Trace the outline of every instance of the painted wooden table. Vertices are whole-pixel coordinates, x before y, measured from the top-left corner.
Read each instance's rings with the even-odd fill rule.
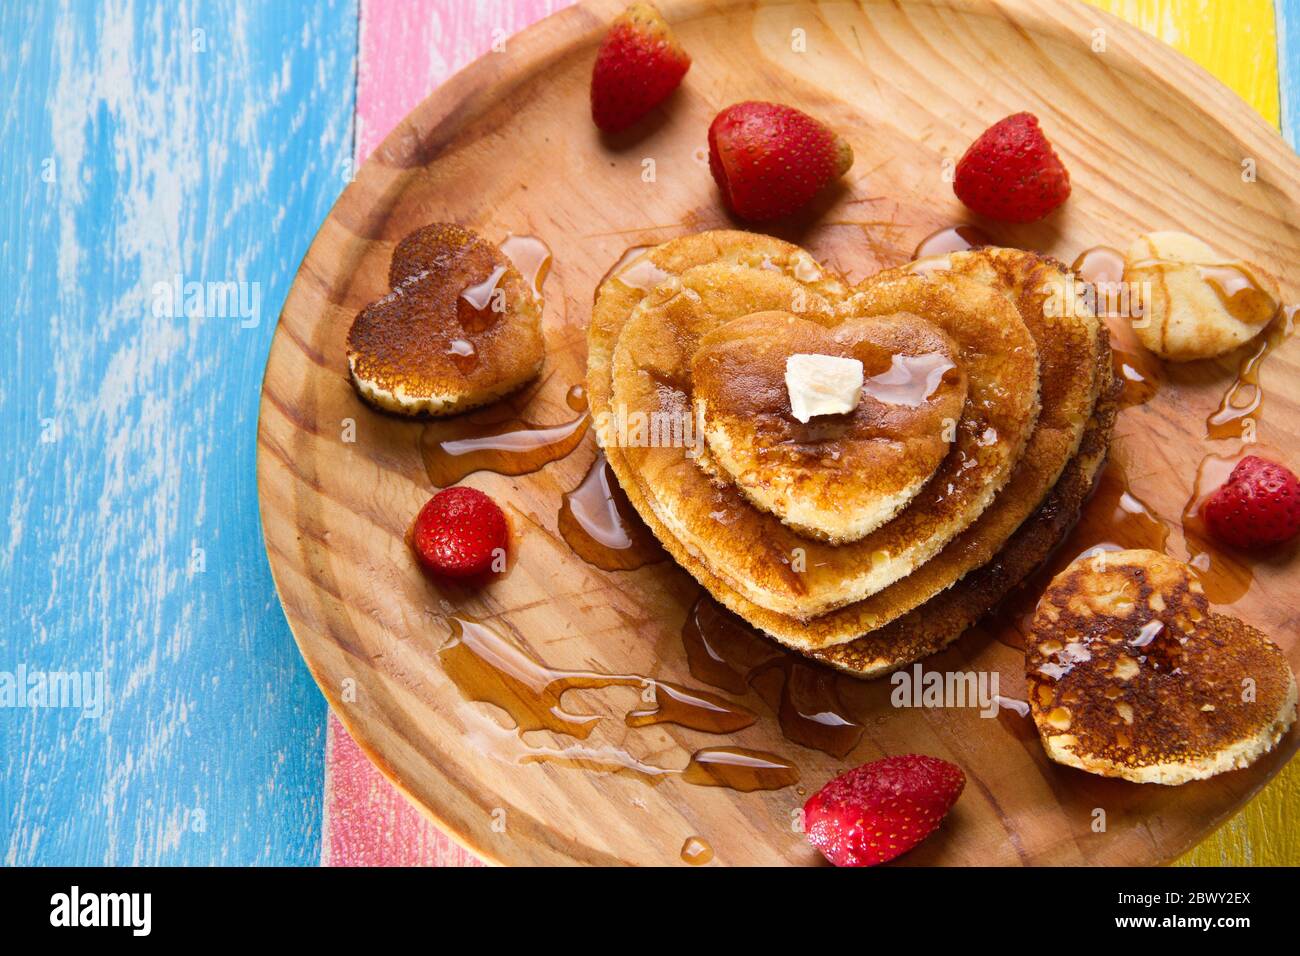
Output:
[[[8,522],[0,538],[0,672],[75,674],[87,695],[80,706],[0,708],[0,859],[7,864],[473,864],[386,783],[328,712],[294,646],[276,599],[260,539],[254,470],[256,413],[261,374],[276,317],[307,244],[354,168],[410,108],[456,70],[565,0],[322,0],[312,5],[236,0],[70,2],[0,7],[0,81],[12,92],[0,116],[6,163],[0,181],[0,282],[8,315],[0,335],[6,360],[0,380],[1,489]],[[1099,0],[1098,5],[1154,33],[1213,71],[1295,142],[1300,130],[1300,0]],[[1300,864],[1300,763],[1294,762],[1258,798],[1184,859],[1186,863]]]

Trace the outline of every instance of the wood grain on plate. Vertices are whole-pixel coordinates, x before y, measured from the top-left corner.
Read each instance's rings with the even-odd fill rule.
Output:
[[[591,464],[590,446],[531,476],[509,479],[481,473],[469,480],[511,504],[521,533],[515,570],[483,594],[438,594],[415,572],[402,542],[403,527],[429,492],[417,451],[420,426],[375,415],[357,403],[347,382],[340,344],[353,312],[380,293],[393,242],[433,218],[457,219],[496,239],[512,231],[542,235],[557,253],[546,301],[551,375],[530,413],[543,422],[560,420],[566,388],[582,378],[583,327],[596,280],[627,246],[726,223],[698,155],[713,111],[744,95],[794,101],[847,133],[859,157],[846,187],[787,235],[856,277],[904,260],[919,237],[964,217],[942,178],[942,167],[988,122],[1021,107],[1038,112],[1073,170],[1076,193],[1063,214],[1042,225],[998,231],[999,240],[1069,256],[1087,246],[1174,224],[1212,239],[1279,279],[1289,302],[1298,291],[1281,270],[1296,257],[1295,157],[1260,118],[1196,67],[1140,33],[1086,7],[1017,3],[798,6],[667,3],[665,11],[696,58],[687,85],[640,139],[603,144],[586,121],[587,76],[593,48],[616,3],[577,7],[548,19],[447,83],[389,136],[339,202],[311,249],[281,319],[265,381],[259,470],[264,526],[278,587],[303,654],[338,713],[382,769],[452,832],[487,857],[510,861],[669,862],[689,835],[703,835],[729,863],[813,859],[788,822],[802,798],[794,789],[745,795],[546,765],[517,765],[521,741],[480,705],[468,704],[439,667],[439,597],[508,631],[553,666],[642,674],[692,684],[677,635],[694,590],[682,573],[664,564],[623,575],[598,572],[573,556],[554,533],[559,500]],[[845,684],[840,691],[866,719],[864,742],[843,762],[788,743],[768,715],[729,742],[790,755],[813,786],[843,766],[889,752],[921,749],[964,765],[973,783],[944,833],[912,856],[913,862],[1148,862],[1176,856],[1255,791],[1295,744],[1253,769],[1177,790],[1139,789],[1046,765],[1036,742],[967,711],[898,711],[888,707],[888,684]],[[1135,488],[1163,516],[1179,514],[1203,448],[1203,421],[1232,375],[1226,364],[1190,375],[1174,401],[1159,400],[1125,415],[1117,444]],[[674,728],[629,731],[607,719],[591,740],[669,765],[718,739]],[[1296,663],[1282,568],[1262,567],[1251,593],[1233,609],[1273,633]],[[1283,445],[1300,420],[1284,379],[1293,376],[1296,352],[1289,344],[1272,357],[1262,439]],[[929,666],[1000,671],[1006,688],[1017,682],[1018,656],[1000,645],[967,640]],[[1090,52],[1098,25],[1113,39],[1103,56]],[[1241,158],[1257,159],[1259,182],[1242,182]],[[1108,811],[1107,833],[1089,828],[1097,806]],[[807,53],[790,48],[794,29],[806,30]],[[356,443],[343,442],[344,419],[356,420]],[[655,182],[641,179],[646,158],[655,159]]]

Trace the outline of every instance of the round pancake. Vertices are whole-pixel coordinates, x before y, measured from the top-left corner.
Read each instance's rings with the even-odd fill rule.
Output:
[[[783,643],[807,651],[826,648],[822,659],[850,673],[874,677],[940,649],[991,607],[1002,594],[985,601],[977,588],[964,589],[927,624],[939,606],[925,603],[995,556],[1015,584],[1032,569],[1033,560],[1017,576],[1011,553],[998,551],[1042,501],[1028,534],[1041,542],[1051,526],[1037,520],[1066,513],[1066,503],[1044,497],[1077,447],[1080,463],[1091,462],[1095,468],[1104,457],[1114,416],[1110,351],[1106,329],[1085,309],[1049,310],[1046,304],[1068,290],[1067,274],[1060,264],[1021,250],[986,249],[944,257],[944,266],[999,288],[1015,305],[1040,346],[1044,410],[1006,489],[967,531],[916,572],[870,598],[807,622],[769,611],[748,600],[694,558],[653,513],[625,465],[621,483],[645,520],[678,562],[689,569],[722,604]],[[603,386],[608,395],[608,367],[613,344],[631,305],[645,293],[619,298],[606,288],[598,300],[589,341],[590,387],[593,393]],[[1084,426],[1100,393],[1096,419],[1102,426],[1089,430],[1089,443],[1079,446]],[[924,618],[915,614],[887,632],[872,633],[924,604]],[[622,462],[618,448],[609,454],[616,470]],[[671,261],[661,247],[647,254]],[[716,246],[715,234],[704,234],[706,246]],[[1082,501],[1078,479],[1070,484]],[[880,275],[885,281],[897,271]]]
[[[515,390],[540,373],[544,358],[540,305],[526,280],[501,250],[474,233],[453,224],[440,223],[426,226],[406,236],[395,248],[389,272],[390,293],[367,306],[355,318],[347,338],[348,363],[354,384],[363,398],[381,409],[405,415],[443,416],[476,408]]]
[[[617,339],[612,370],[612,406],[644,419],[674,419],[690,414],[690,364],[701,336],[733,318],[768,309],[788,308],[792,300],[804,316],[833,326],[849,318],[914,312],[938,326],[957,343],[970,392],[950,450],[925,490],[892,521],[859,541],[839,546],[806,538],[752,505],[730,482],[716,482],[685,448],[636,444],[620,449],[630,477],[642,487],[645,503],[694,560],[685,566],[693,573],[702,565],[751,602],[772,611],[807,620],[881,590],[924,563],[979,515],[1006,481],[1033,428],[1038,412],[1038,364],[1035,343],[1012,304],[999,292],[965,277],[949,276],[942,281],[907,275],[861,290],[830,319],[795,279],[773,270],[752,269],[727,281],[720,265],[694,267],[636,304]]]
[[[752,503],[803,534],[836,543],[856,540],[888,521],[919,492],[949,451],[943,423],[959,419],[968,389],[953,340],[924,320],[907,314],[846,322],[832,328],[789,313],[768,311],[733,320],[702,336],[692,363],[692,396],[712,457]],[[814,354],[856,359],[862,362],[865,380],[860,401],[851,413],[816,416],[805,424],[793,416],[786,380],[786,361],[792,354]]]
[[[1212,612],[1202,589],[1186,565],[1152,550],[1128,550],[1081,557],[1054,578],[1041,598],[1031,623],[1025,661],[1030,709],[1046,751],[1053,760],[1094,773],[1133,781],[1174,785],[1244,767],[1272,748],[1296,719],[1296,682],[1281,650],[1262,633],[1235,618]]]

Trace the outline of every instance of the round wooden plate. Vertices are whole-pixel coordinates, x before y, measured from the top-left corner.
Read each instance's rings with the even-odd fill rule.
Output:
[[[721,736],[665,723],[630,728],[622,718],[648,694],[634,686],[569,692],[562,710],[603,715],[585,739],[553,729],[518,729],[499,707],[466,699],[512,692],[454,679],[442,654],[450,616],[474,617],[548,667],[637,676],[710,690],[689,671],[680,633],[699,588],[671,562],[607,573],[579,559],[556,530],[563,493],[579,485],[596,455],[590,433],[569,456],[517,478],[481,471],[465,479],[506,505],[516,534],[511,573],[481,591],[436,587],[415,569],[403,532],[434,488],[421,462],[423,424],[378,414],[359,402],[348,381],[343,342],[354,313],[384,292],[394,242],[428,221],[454,220],[498,241],[510,233],[539,235],[555,253],[544,295],[548,368],[523,417],[545,425],[573,420],[564,396],[585,377],[585,331],[597,282],[628,247],[731,224],[707,171],[706,130],[717,109],[749,97],[791,103],[824,120],[851,140],[857,159],[843,186],[780,233],[855,279],[907,260],[919,239],[939,228],[968,220],[944,172],[986,125],[1016,110],[1036,112],[1071,171],[1075,192],[1062,211],[1034,227],[987,227],[999,243],[1046,251],[1066,260],[1100,242],[1123,246],[1139,232],[1172,227],[1196,234],[1278,280],[1289,303],[1299,291],[1284,271],[1300,260],[1300,162],[1258,115],[1203,71],[1151,37],[1083,5],[1025,0],[768,4],[664,0],[659,5],[695,61],[681,91],[631,135],[603,139],[589,122],[588,85],[595,47],[622,0],[572,7],[534,26],[444,84],[391,133],[340,198],[304,259],[276,330],[263,386],[257,471],[265,539],[280,597],[301,651],[332,707],[382,771],[446,830],[486,859],[515,863],[677,863],[689,837],[705,840],[720,864],[814,863],[795,822],[805,796],[838,771],[885,754],[920,751],[959,763],[970,783],[946,825],[904,862],[935,864],[1149,863],[1174,859],[1247,800],[1294,752],[1297,734],[1253,768],[1179,788],[1128,785],[1048,764],[1027,722],[1010,715],[985,720],[974,708],[900,709],[890,705],[891,684],[835,678],[835,692],[865,731],[851,754],[835,757],[786,739],[765,688],[716,693],[757,713],[752,726]],[[1162,393],[1122,414],[1113,451],[1133,494],[1170,527],[1169,552],[1186,557],[1179,518],[1205,455],[1232,452],[1238,443],[1205,441],[1205,421],[1234,379],[1239,357],[1167,371]],[[697,784],[677,773],[697,750],[720,746],[771,752],[797,767],[799,784],[757,793]],[[1280,561],[1257,564],[1251,588],[1228,609],[1270,633],[1299,665],[1292,569]],[[1292,450],[1300,433],[1300,347],[1287,341],[1265,363],[1261,441]],[[999,672],[1004,696],[1023,695],[1020,653],[976,630],[926,668]]]

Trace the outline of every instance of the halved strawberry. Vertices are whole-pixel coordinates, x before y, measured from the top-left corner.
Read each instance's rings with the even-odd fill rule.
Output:
[[[456,578],[470,577],[501,569],[498,560],[504,558],[508,535],[506,520],[499,506],[486,493],[470,487],[451,487],[438,492],[421,509],[411,529],[411,544],[422,564],[433,573]]]
[[[637,2],[630,5],[611,25],[598,51],[593,71],[591,87],[591,104],[593,121],[600,129],[613,133],[628,128],[665,99],[675,90],[690,67],[691,59],[679,44],[659,11],[649,3]]]
[[[922,755],[901,755],[878,760],[858,767],[831,780],[804,805],[804,825],[808,841],[836,866],[873,866],[893,859],[918,845],[937,828],[964,788],[965,776],[959,767],[939,759]]]
[[[801,209],[830,182],[844,175],[853,163],[852,149],[844,139],[816,119],[790,106],[749,100],[729,107],[715,116],[708,133],[710,170],[729,208],[740,218],[757,221],[782,217]]]

